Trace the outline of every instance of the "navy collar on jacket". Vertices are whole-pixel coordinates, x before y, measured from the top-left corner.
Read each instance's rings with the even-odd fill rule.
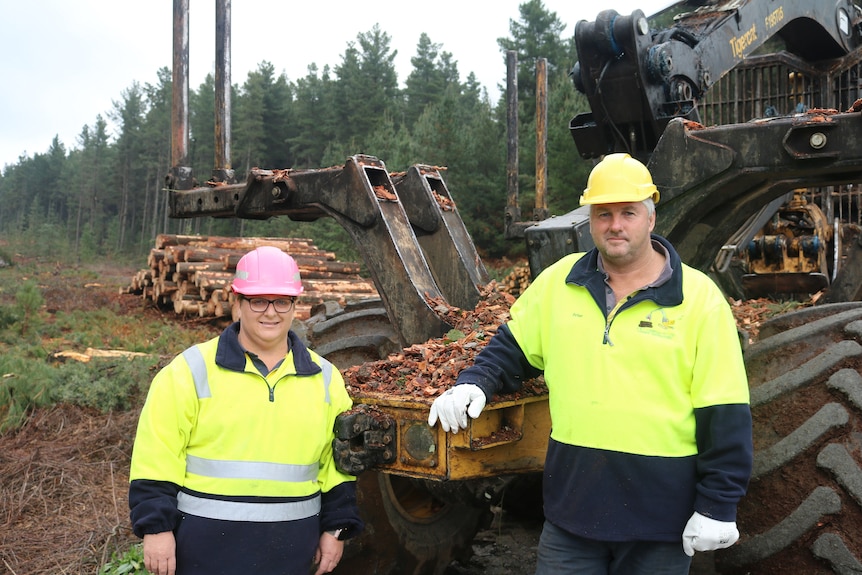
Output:
[[[225,329],[219,338],[216,355],[216,364],[223,368],[235,371],[244,371],[246,363],[246,354],[238,339],[240,325],[239,322],[234,322]],[[321,372],[321,367],[312,360],[307,348],[299,338],[291,329],[288,333],[289,349],[292,350],[295,370],[297,376],[310,376]]]
[[[668,281],[658,286],[649,287],[641,291],[625,305],[646,299],[654,300],[660,306],[669,307],[681,304],[683,300],[682,279],[683,270],[680,257],[670,242],[664,238],[655,234],[651,234],[651,239],[660,243],[668,252],[672,269],[672,274]],[[605,310],[605,284],[606,274],[599,269],[598,262],[599,254],[597,248],[592,248],[573,265],[566,279],[566,283],[578,285],[586,288],[590,293],[601,309]]]

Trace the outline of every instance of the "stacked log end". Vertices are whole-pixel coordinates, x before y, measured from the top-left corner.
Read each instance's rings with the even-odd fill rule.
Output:
[[[500,287],[501,291],[505,292],[517,297],[531,284],[531,276],[529,266],[525,265],[519,265],[514,267],[510,273],[502,280]]]
[[[325,301],[334,301],[342,305],[355,301],[379,297],[374,284],[361,276],[359,263],[337,261],[335,254],[316,247],[312,240],[303,238],[230,237],[159,234],[147,260],[147,268],[139,270],[132,278],[129,287],[120,289],[121,293],[138,295],[164,309],[172,309],[177,315],[205,317],[230,317],[234,295],[230,288],[238,260],[246,253],[260,246],[267,245],[277,247],[294,257],[300,269],[304,291],[297,301],[296,318],[302,321],[309,318],[312,307]]]

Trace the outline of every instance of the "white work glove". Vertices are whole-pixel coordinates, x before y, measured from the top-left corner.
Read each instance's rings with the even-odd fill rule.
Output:
[[[430,409],[428,421],[429,426],[434,426],[438,419],[442,428],[445,432],[457,433],[461,429],[467,429],[467,415],[474,419],[479,416],[486,403],[485,393],[477,386],[473,384],[461,384],[451,388],[435,399]]]
[[[696,551],[709,551],[731,547],[739,538],[739,532],[735,522],[725,522],[709,518],[695,511],[683,531],[682,542],[685,553],[689,556],[694,556]]]

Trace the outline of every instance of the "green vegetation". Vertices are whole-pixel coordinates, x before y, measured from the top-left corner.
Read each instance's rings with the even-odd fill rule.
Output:
[[[109,562],[102,566],[97,575],[145,575],[149,573],[144,566],[142,546],[140,543],[132,546],[129,550],[121,554],[114,553]]]
[[[16,311],[19,315],[18,319],[18,323],[20,327],[20,335],[23,337],[33,333],[39,324],[38,310],[42,306],[43,302],[42,296],[35,284],[31,281],[27,281],[16,291]]]
[[[450,329],[445,335],[443,339],[444,343],[450,343],[458,341],[464,338],[465,334],[461,331],[456,329]]]
[[[68,403],[96,409],[103,412],[129,409],[142,398],[158,364],[192,344],[212,336],[214,331],[203,326],[200,330],[170,329],[167,320],[156,318],[145,322],[143,315],[131,318],[114,304],[96,305],[82,301],[81,290],[98,276],[94,272],[74,266],[59,268],[43,258],[25,258],[22,262],[0,269],[0,435],[20,426],[32,409],[59,403]],[[137,357],[93,358],[86,362],[65,358],[56,352],[69,351],[83,353],[89,348],[120,350],[145,354]]]

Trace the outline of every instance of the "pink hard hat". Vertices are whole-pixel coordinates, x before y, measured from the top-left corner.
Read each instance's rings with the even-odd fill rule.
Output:
[[[303,291],[298,265],[292,257],[276,247],[270,246],[261,246],[243,256],[237,263],[235,277],[232,283],[232,288],[234,292],[247,296],[270,295],[299,296]]]

